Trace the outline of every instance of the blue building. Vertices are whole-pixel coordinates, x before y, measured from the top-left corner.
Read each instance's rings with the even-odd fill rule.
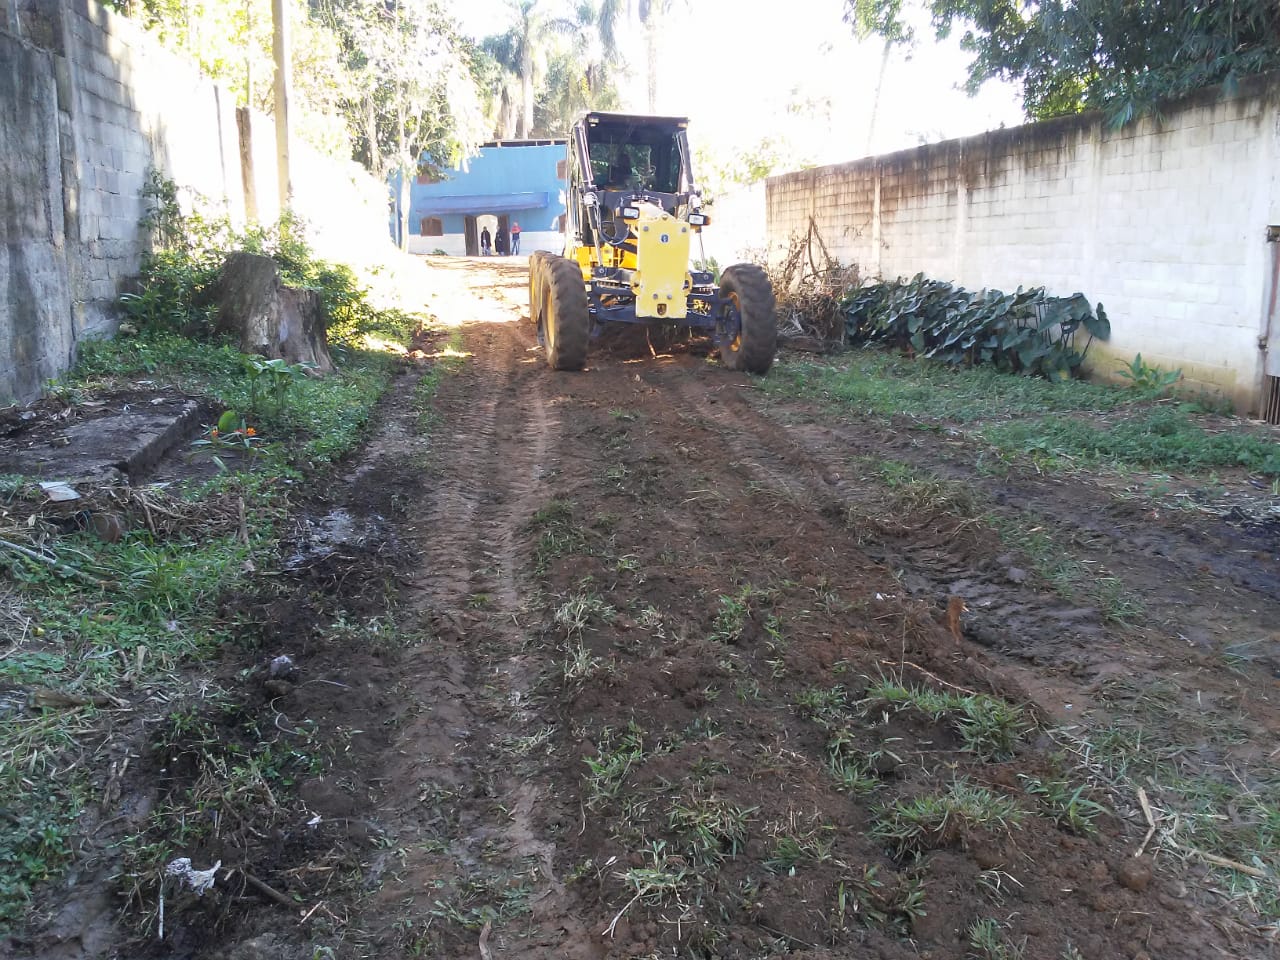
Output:
[[[495,242],[500,232],[507,236],[517,222],[521,230],[521,255],[540,249],[560,253],[563,248],[562,230],[565,211],[566,148],[564,139],[501,141],[486,144],[461,168],[448,171],[444,178],[436,180],[424,174],[411,183],[408,248],[411,253],[431,253],[442,250],[451,255],[479,256],[481,232],[487,228]]]

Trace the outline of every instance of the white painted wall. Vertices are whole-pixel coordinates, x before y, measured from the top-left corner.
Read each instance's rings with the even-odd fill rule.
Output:
[[[435,237],[410,234],[408,248],[411,254],[431,254],[441,249],[450,256],[466,256],[465,239],[463,234],[449,234]],[[559,254],[563,252],[564,240],[560,233],[552,231],[521,231],[521,257],[537,250],[543,250]]]
[[[1257,339],[1265,332],[1264,297],[1273,249],[1266,241],[1266,225],[1280,223],[1280,80],[1250,84],[1229,100],[1210,90],[1166,111],[1163,124],[1147,119],[1115,132],[1095,114],[1034,124],[850,163],[784,175],[768,180],[767,214],[770,251],[774,257],[813,220],[834,256],[860,265],[865,275],[890,278],[921,273],[976,289],[1042,285],[1058,296],[1079,292],[1104,304],[1112,321],[1112,340],[1090,347],[1091,370],[1105,377],[1140,351],[1146,362],[1183,370],[1187,383],[1228,394],[1242,411],[1257,410],[1264,358]]]

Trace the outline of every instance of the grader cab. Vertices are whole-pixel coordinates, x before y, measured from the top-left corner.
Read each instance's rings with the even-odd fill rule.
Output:
[[[665,323],[682,325],[710,333],[727,368],[762,374],[772,365],[777,340],[774,295],[764,270],[753,263],[728,266],[717,279],[711,271],[691,268],[690,253],[711,221],[693,177],[685,119],[590,112],[574,125],[568,144],[567,211],[563,257],[537,251],[530,258],[530,311],[550,366],[561,371],[583,368],[590,339],[611,323]]]

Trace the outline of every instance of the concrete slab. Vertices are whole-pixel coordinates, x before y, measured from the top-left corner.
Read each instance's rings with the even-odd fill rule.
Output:
[[[97,405],[84,405],[55,412],[38,408],[7,412],[0,421],[0,474],[17,474],[45,480],[141,481],[175,447],[196,435],[206,414],[198,400],[170,395],[134,395],[109,399]]]

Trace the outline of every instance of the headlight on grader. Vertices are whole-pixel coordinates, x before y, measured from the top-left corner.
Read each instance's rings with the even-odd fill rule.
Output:
[[[705,226],[710,222],[709,218],[706,214],[700,213],[690,213],[688,217],[688,222],[694,226]]]
[[[619,214],[622,219],[629,221],[634,220],[638,220],[640,215],[640,211],[638,207],[634,206],[624,206],[619,209]]]

